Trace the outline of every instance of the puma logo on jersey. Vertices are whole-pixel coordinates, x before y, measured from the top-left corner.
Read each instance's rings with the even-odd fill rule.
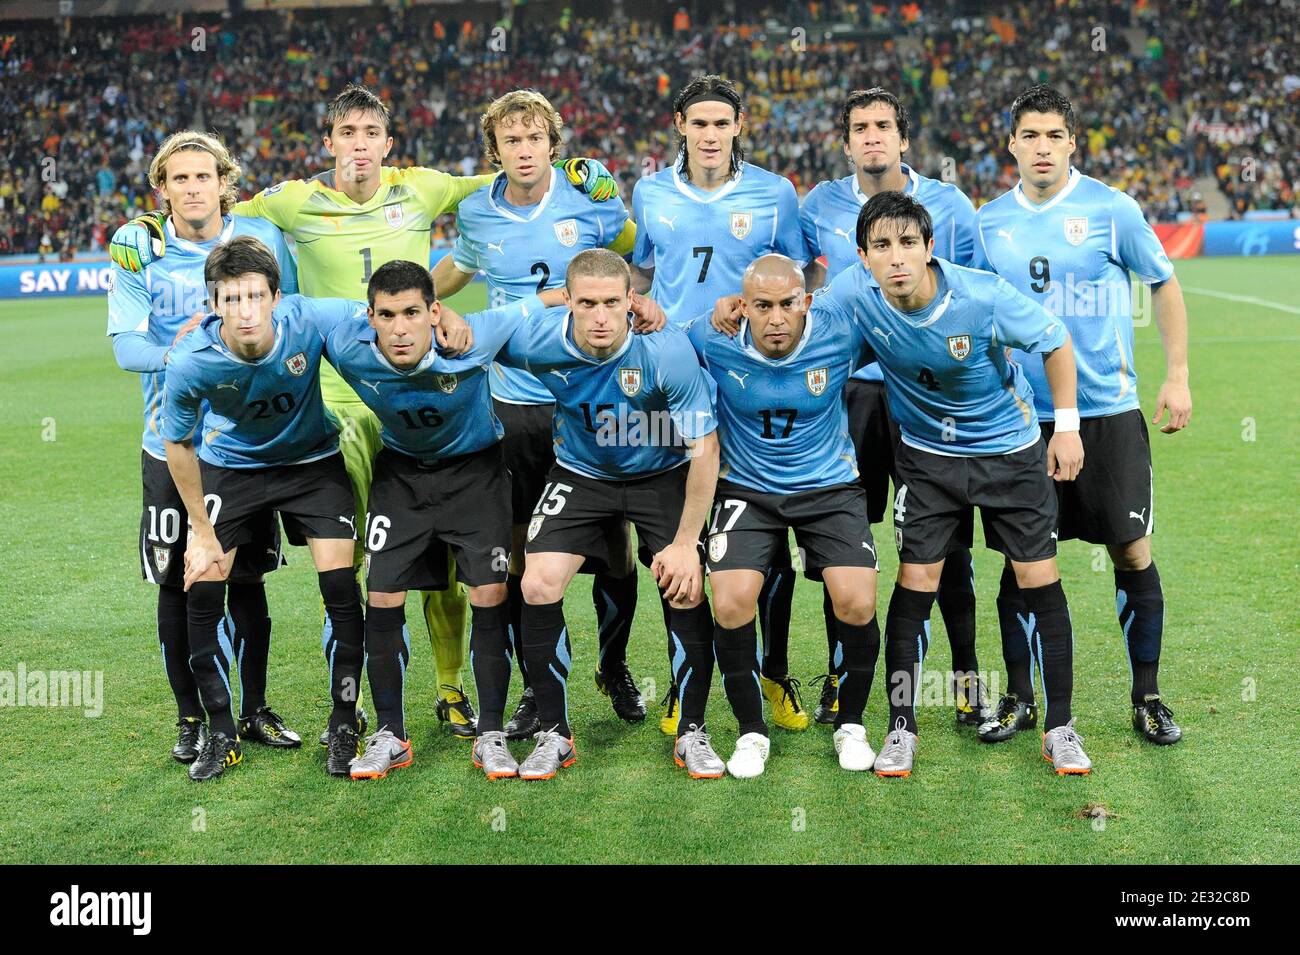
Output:
[[[487,243],[487,247],[496,251],[500,254],[504,254],[503,248],[504,240],[497,243]]]
[[[1129,517],[1145,523],[1147,507],[1144,507],[1140,513],[1130,511]]]
[[[1005,238],[1009,243],[1013,241],[1012,233],[1014,232],[1015,226],[1011,230],[999,229],[997,231],[997,236],[1000,237]]]
[[[743,376],[732,370],[728,370],[728,376],[734,378],[739,383],[742,388],[745,388],[745,379],[747,379],[751,373],[747,373]]]
[[[856,244],[855,237],[845,230],[836,227],[833,231],[835,235],[843,236],[851,244]]]
[[[866,542],[862,542],[863,548],[868,550],[872,554],[873,558],[877,556],[875,549],[872,545]]]
[[[560,378],[567,386],[571,372],[562,372],[553,368],[550,373]]]
[[[658,221],[668,226],[670,230],[675,232],[675,221],[678,216],[674,216],[671,220],[662,215],[659,214]]]
[[[233,382],[218,383],[216,386],[216,390],[229,389],[237,392],[239,387],[238,381],[231,381]]]
[[[368,387],[372,389],[377,396],[379,395],[379,389],[377,384],[373,384],[367,381],[363,380],[359,380],[359,383]]]
[[[884,331],[880,327],[876,326],[872,330],[874,333],[885,339],[886,345],[889,345],[893,333]]]
[[[355,526],[355,518],[342,515],[338,515],[338,519],[341,523],[345,523],[352,529],[354,538],[356,533]]]

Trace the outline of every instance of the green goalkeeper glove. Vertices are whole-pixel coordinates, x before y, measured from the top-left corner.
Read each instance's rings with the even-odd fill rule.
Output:
[[[136,217],[118,228],[112,237],[109,248],[110,257],[114,263],[129,272],[140,272],[153,261],[164,257],[166,244],[164,224],[166,217],[163,212],[153,212]]]
[[[554,167],[564,172],[570,184],[583,190],[593,202],[603,202],[617,195],[619,191],[618,183],[606,167],[598,160],[591,158],[575,158],[566,160],[556,160]]]

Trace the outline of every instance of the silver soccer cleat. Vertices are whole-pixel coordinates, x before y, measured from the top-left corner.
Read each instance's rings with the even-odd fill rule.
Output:
[[[386,727],[367,738],[365,752],[353,759],[350,769],[351,779],[366,779],[383,778],[393,769],[410,766],[413,761],[412,747],[409,741],[400,740]]]
[[[553,778],[560,768],[571,766],[577,758],[572,739],[566,739],[553,730],[541,730],[536,735],[536,745],[534,750],[518,768],[518,777],[527,780],[539,780]]]
[[[676,740],[674,750],[674,759],[677,765],[685,768],[691,778],[721,778],[725,773],[725,763],[712,748],[709,735],[694,724],[690,724],[689,729]]]
[[[906,730],[902,717],[896,720],[895,727],[888,735],[883,746],[874,763],[874,772],[881,777],[908,777],[912,771],[918,736]]]
[[[1074,722],[1072,718],[1066,725],[1053,728],[1045,733],[1042,752],[1045,759],[1052,763],[1057,775],[1089,774],[1093,763],[1083,750],[1081,737],[1074,730]]]
[[[519,775],[519,765],[508,748],[506,734],[502,731],[489,731],[481,734],[474,742],[471,753],[473,764],[484,771],[485,776],[489,779],[511,778]]]

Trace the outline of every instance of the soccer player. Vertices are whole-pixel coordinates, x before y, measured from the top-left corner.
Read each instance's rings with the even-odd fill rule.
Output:
[[[703,592],[699,541],[717,480],[718,450],[712,386],[683,331],[672,325],[653,335],[629,336],[630,271],[615,251],[591,248],[574,257],[566,270],[565,307],[555,308],[521,328],[498,355],[498,362],[523,367],[546,385],[555,398],[554,445],[557,459],[528,524],[524,578],[523,647],[541,721],[535,749],[518,768],[521,779],[547,779],[577,759],[567,711],[567,682],[572,656],[562,605],[566,587],[587,559],[607,565],[611,558],[604,526],[611,521],[631,521],[636,527],[641,561],[650,567],[669,608],[670,641],[683,725],[675,749],[676,759],[690,768],[705,762],[718,777],[723,769],[702,727],[713,662],[712,621]]]
[[[639,292],[646,289],[674,323],[684,324],[713,308],[716,300],[739,289],[744,270],[758,257],[773,251],[786,255],[803,267],[809,258],[799,223],[798,198],[788,179],[746,162],[741,136],[745,118],[741,97],[730,81],[715,75],[700,75],[684,86],[674,99],[673,118],[681,149],[671,166],[639,180],[633,192],[633,214],[637,228],[633,259]],[[784,558],[766,581],[760,599],[765,643],[782,646],[787,643],[794,576]],[[764,692],[772,703],[774,723],[788,729],[803,730],[809,721],[799,701],[798,688],[783,671],[773,680],[764,679]],[[673,703],[681,695],[674,686],[666,698],[668,709],[659,724],[667,735],[677,735],[678,715]]]
[[[1013,102],[1009,149],[1019,166],[1020,183],[979,210],[979,227],[985,255],[999,275],[1058,317],[1072,335],[1078,367],[1080,435],[1090,463],[1077,482],[1058,485],[1061,539],[1079,539],[1106,546],[1113,564],[1119,625],[1130,663],[1132,720],[1135,731],[1157,745],[1178,743],[1183,733],[1160,695],[1157,680],[1166,603],[1149,542],[1154,529],[1153,473],[1147,424],[1139,407],[1133,345],[1134,312],[1130,273],[1147,286],[1164,347],[1166,377],[1157,395],[1153,425],[1169,412],[1161,433],[1177,433],[1190,421],[1186,308],[1174,269],[1137,203],[1129,196],[1079,172],[1069,161],[1075,149],[1075,116],[1069,100],[1053,88],[1041,85],[1026,90]],[[979,729],[981,739],[998,742],[1033,724],[1036,713],[1022,602],[1011,574],[1004,571],[998,603],[1009,688],[992,719]],[[1024,371],[1035,392],[1036,405],[1045,437],[1062,427],[1063,417],[1042,396],[1043,365],[1035,356],[1023,356]]]
[[[929,616],[952,539],[970,534],[972,508],[979,506],[987,544],[1007,556],[1030,615],[1027,629],[1043,676],[1046,705],[1043,753],[1059,774],[1088,773],[1092,766],[1074,729],[1071,709],[1073,632],[1055,558],[1057,503],[1052,481],[1073,481],[1083,463],[1083,450],[1075,424],[1075,367],[1069,336],[1062,323],[993,274],[964,268],[933,257],[932,221],[921,202],[899,192],[874,195],[860,211],[856,235],[864,268],[843,271],[818,301],[855,318],[866,329],[883,372],[891,414],[902,432],[895,461],[894,525],[901,566],[887,612],[885,649],[891,728],[873,767],[880,776],[910,776],[918,741],[914,705],[929,636]],[[1008,347],[1040,354],[1060,426],[1045,443],[1033,409],[1033,395],[1019,365],[1007,359]]]
[[[561,148],[562,118],[544,96],[533,90],[515,90],[491,102],[480,118],[484,151],[491,164],[502,169],[490,185],[463,199],[457,210],[457,240],[452,254],[443,257],[434,269],[434,283],[442,298],[461,290],[480,269],[487,275],[490,307],[496,308],[540,291],[562,287],[568,263],[584,249],[606,247],[624,255],[631,251],[635,229],[622,202],[594,203],[561,182],[563,176],[551,166]],[[508,582],[512,633],[519,636],[523,603],[521,591],[526,526],[554,461],[550,434],[554,408],[552,394],[529,372],[497,364],[490,378],[494,411],[506,430],[501,450],[512,481],[511,571]],[[616,715],[635,723],[645,719],[645,706],[625,658],[637,600],[637,579],[625,524],[611,529],[611,569],[593,577],[592,596],[598,622],[597,687],[610,698]],[[506,730],[511,739],[531,738],[541,728],[522,653],[516,656],[526,690]]]
[[[852,374],[870,358],[871,349],[862,326],[838,312],[821,311],[806,291],[800,266],[785,256],[772,254],[756,259],[743,276],[743,324],[735,338],[714,331],[705,317],[690,325],[689,336],[718,389],[717,410],[721,440],[721,472],[707,538],[707,557],[715,617],[714,644],[724,688],[739,725],[739,737],[727,770],[736,777],[761,775],[769,752],[768,731],[763,719],[755,623],[757,595],[776,555],[786,549],[789,530],[794,529],[806,575],[825,582],[837,627],[831,662],[841,691],[833,742],[843,769],[870,770],[875,758],[861,723],[880,647],[879,628],[874,623],[877,559],[847,423],[845,387]]]
[[[173,346],[193,314],[201,314],[208,298],[202,272],[208,254],[218,243],[240,235],[256,236],[273,250],[287,291],[296,291],[296,266],[280,231],[268,222],[230,214],[241,169],[218,139],[200,132],[182,131],[167,138],[153,158],[149,171],[150,183],[159,193],[165,218],[159,227],[170,240],[172,251],[165,265],[158,261],[134,273],[115,265],[108,300],[108,330],[119,367],[140,374],[144,398],[144,425],[141,460],[144,495],[139,544],[143,577],[158,586],[157,625],[164,666],[178,707],[178,739],[171,755],[183,764],[195,761],[208,731],[190,663],[186,593],[183,587],[183,504],[168,470],[160,430],[164,374]],[[275,747],[297,747],[302,741],[267,704],[265,693],[271,628],[262,574],[275,569],[279,560],[279,526],[273,512],[265,512],[254,525],[254,538],[232,570],[227,594],[233,634],[223,619],[219,625],[240,673],[240,736]]]
[[[239,550],[252,544],[259,516],[268,509],[278,510],[290,542],[309,545],[331,626],[326,644],[331,700],[327,771],[347,777],[351,760],[357,755],[356,704],[363,659],[363,618],[352,558],[355,524],[351,490],[339,451],[337,431],[326,417],[317,377],[323,345],[322,329],[359,311],[357,302],[281,295],[279,267],[273,254],[256,238],[241,235],[210,250],[203,268],[214,311],[176,347],[167,366],[160,430],[169,469],[194,530],[185,553],[190,663],[210,728],[206,744],[188,771],[193,780],[211,779],[242,760],[242,750],[230,709],[230,647],[222,645],[219,630],[227,579]]]
[[[324,146],[335,159],[334,168],[312,179],[284,181],[235,206],[235,214],[265,218],[296,240],[302,293],[314,297],[364,298],[367,282],[376,267],[395,259],[422,261],[429,255],[429,231],[438,215],[454,210],[462,199],[492,180],[490,176],[455,177],[426,167],[398,168],[381,164],[392,149],[390,113],[384,103],[364,87],[348,86],[330,102],[325,112]],[[473,739],[475,714],[460,685],[464,660],[465,602],[457,584],[447,590],[423,594],[425,617],[438,670],[437,716],[459,737]],[[377,419],[328,365],[320,370],[326,408],[342,432],[341,447],[356,500],[356,513],[365,513],[373,459],[381,445]],[[570,160],[565,166],[571,183],[582,186],[594,200],[611,196],[612,177],[595,160]],[[120,257],[147,262],[153,250],[145,228],[128,223],[112,239]],[[355,556],[359,565],[363,551],[358,541]]]

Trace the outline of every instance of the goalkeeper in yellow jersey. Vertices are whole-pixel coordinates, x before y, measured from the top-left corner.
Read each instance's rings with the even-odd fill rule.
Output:
[[[461,177],[422,167],[400,168],[382,165],[393,146],[389,110],[379,98],[362,86],[348,86],[330,102],[325,115],[324,145],[335,160],[334,168],[307,180],[289,180],[266,189],[231,210],[237,215],[264,218],[295,239],[301,292],[307,296],[364,299],[369,278],[377,267],[394,260],[428,261],[431,226],[439,215],[455,211],[461,200],[494,179],[492,175]],[[423,609],[436,662],[438,682],[437,714],[459,738],[472,739],[477,731],[474,710],[462,690],[466,601],[448,554],[448,590],[422,593]],[[381,446],[377,418],[332,368],[321,367],[321,380],[324,403],[341,431],[340,444],[356,498],[357,514],[365,518],[373,461]],[[148,221],[133,220],[115,233],[109,251],[115,262],[134,272],[166,252]],[[603,165],[595,160],[558,162],[572,187],[582,189],[593,202],[617,196],[617,186]],[[357,562],[362,560],[362,542],[357,542]]]

